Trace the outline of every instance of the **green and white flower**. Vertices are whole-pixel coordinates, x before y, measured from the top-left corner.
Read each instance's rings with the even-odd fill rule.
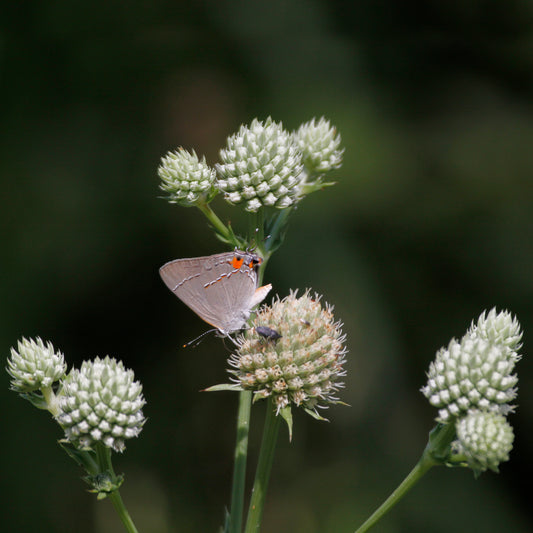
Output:
[[[186,207],[194,205],[201,201],[210,202],[217,192],[214,186],[215,176],[215,170],[210,168],[207,164],[204,156],[200,161],[193,149],[191,153],[181,147],[173,152],[169,152],[161,159],[161,163],[158,169],[158,174],[161,180],[160,187],[167,195],[169,202],[179,204]]]
[[[311,415],[321,419],[316,410],[339,402],[335,394],[344,385],[338,379],[345,375],[344,367],[346,350],[344,345],[345,337],[341,330],[342,324],[334,320],[332,306],[321,304],[319,296],[311,297],[308,291],[300,298],[295,291],[282,300],[275,300],[272,305],[261,308],[253,320],[253,326],[270,328],[279,334],[280,338],[269,339],[257,333],[255,329],[247,330],[239,340],[240,347],[230,360],[235,381],[244,389],[254,391],[254,400],[271,397],[278,412],[283,409],[292,405],[301,406]]]
[[[480,410],[499,413],[504,415],[513,410],[513,402],[517,394],[517,376],[513,373],[515,365],[521,356],[513,349],[518,348],[521,335],[519,323],[506,312],[498,314],[492,310],[487,316],[483,312],[476,325],[471,327],[460,341],[452,339],[448,346],[439,350],[434,361],[430,364],[427,385],[421,389],[432,405],[439,409],[437,421],[446,423],[455,418],[463,416],[472,410]]]
[[[17,343],[17,349],[11,347],[11,356],[8,360],[7,370],[11,377],[11,389],[20,393],[28,393],[49,388],[64,376],[67,368],[63,355],[60,351],[56,351],[51,342],[44,343],[38,336],[35,340],[23,338]]]
[[[220,151],[221,163],[216,165],[218,175],[216,185],[224,194],[224,198],[231,204],[244,204],[247,211],[254,212],[263,206],[283,209],[295,203],[298,184],[301,178],[302,166],[301,156],[290,134],[284,130],[282,125],[269,118],[263,123],[255,118],[249,126],[242,126],[237,133],[228,138],[226,147]]]
[[[456,421],[457,440],[452,443],[452,447],[455,453],[464,456],[468,465],[477,474],[489,469],[498,472],[499,463],[509,460],[509,454],[513,446],[514,434],[511,426],[503,415],[491,412],[475,410]]]
[[[521,348],[521,344],[522,332],[518,321],[509,311],[503,311],[498,314],[494,307],[489,313],[483,312],[476,323],[473,322],[467,333],[473,338],[482,338],[494,344],[506,346],[511,352],[515,352]]]
[[[319,175],[341,167],[344,149],[340,149],[341,137],[337,132],[335,127],[331,126],[329,121],[322,116],[317,123],[314,118],[306,123],[301,125],[298,130],[294,133],[294,139],[297,146],[302,155],[303,163],[308,174],[313,175]]]
[[[92,361],[84,361],[80,369],[73,369],[63,381],[63,392],[59,399],[61,412],[56,418],[65,431],[66,438],[80,449],[92,449],[96,443],[100,442],[116,451],[123,451],[125,447],[125,440],[138,436],[145,421],[142,410],[145,403],[141,384],[134,380],[133,370],[126,370],[121,362],[109,357],[102,359],[97,357]]]

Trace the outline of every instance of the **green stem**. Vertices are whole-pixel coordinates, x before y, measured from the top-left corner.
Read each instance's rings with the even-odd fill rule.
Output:
[[[259,532],[267,488],[270,476],[279,427],[281,417],[277,416],[271,399],[269,399],[267,405],[267,409],[263,434],[257,469],[252,492],[245,531],[245,533],[255,533]]]
[[[430,433],[429,441],[419,461],[403,481],[376,511],[357,529],[355,533],[365,533],[374,525],[395,505],[404,497],[407,493],[426,473],[430,468],[436,465],[449,464],[450,450],[451,443],[455,437],[455,424],[438,424]]]
[[[218,234],[222,236],[227,242],[234,242],[234,236],[230,229],[225,225],[207,203],[198,203],[197,206],[207,218],[209,222]],[[236,242],[234,246],[237,246]]]
[[[43,387],[41,390],[42,394],[47,406],[48,411],[54,416],[56,416],[60,413],[59,402],[52,388],[53,387]]]
[[[255,242],[255,247],[259,254],[263,260],[259,268],[258,275],[258,286],[261,286],[265,270],[269,259],[270,259],[271,253],[266,245],[264,231],[264,208],[260,208],[253,217],[250,217],[249,234],[249,242]]]
[[[244,504],[245,479],[247,455],[252,393],[249,391],[241,391],[239,395],[239,404],[237,422],[237,433],[234,459],[233,482],[231,500],[231,511],[230,518],[229,533],[240,533],[242,528],[242,520]]]
[[[126,531],[130,533],[139,533],[125,506],[121,497],[119,490],[116,490],[109,495],[109,499],[110,499],[122,522],[125,527]]]
[[[355,533],[363,533],[367,531],[372,527],[395,505],[402,499],[405,495],[422,477],[430,468],[436,464],[430,457],[423,453],[423,456],[403,481],[376,511],[357,529]]]
[[[108,496],[112,503],[128,533],[138,533],[138,531],[124,504],[119,491],[117,487],[117,489],[109,493]],[[101,472],[106,473],[110,476],[113,483],[119,482],[114,471],[111,459],[111,449],[100,444],[96,445],[96,451],[97,461]]]

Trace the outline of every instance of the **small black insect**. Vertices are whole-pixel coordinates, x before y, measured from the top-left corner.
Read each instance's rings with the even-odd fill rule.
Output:
[[[266,326],[257,326],[255,329],[256,333],[260,335],[266,339],[274,342],[281,338],[281,334],[277,331]]]

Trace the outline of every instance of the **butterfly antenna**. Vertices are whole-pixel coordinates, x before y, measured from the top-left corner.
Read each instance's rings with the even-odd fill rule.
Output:
[[[204,332],[200,335],[192,340],[181,346],[184,348],[191,346],[194,348],[200,344],[200,343],[207,334],[218,331],[216,330],[218,329],[211,329]]]

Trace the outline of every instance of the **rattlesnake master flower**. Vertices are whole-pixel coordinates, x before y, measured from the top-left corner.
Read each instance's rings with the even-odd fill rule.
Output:
[[[282,336],[278,339],[269,332],[271,338],[258,335],[253,328],[248,330],[239,339],[240,347],[237,352],[230,357],[230,364],[235,369],[230,371],[243,389],[254,391],[254,400],[268,397],[272,397],[278,412],[290,405],[302,406],[309,414],[319,418],[316,408],[339,402],[334,395],[343,385],[338,379],[346,374],[343,368],[346,352],[344,345],[345,337],[342,333],[341,322],[335,322],[331,306],[321,304],[319,296],[311,297],[308,290],[304,295],[298,298],[297,293],[293,292],[282,300],[276,300],[272,305],[261,308],[254,318],[254,325],[270,328]]]
[[[473,411],[456,422],[457,439],[452,445],[454,452],[465,456],[469,467],[478,474],[488,469],[498,472],[498,465],[509,459],[509,454],[513,446],[514,434],[511,426],[503,415],[485,411]]]
[[[215,170],[210,168],[206,163],[204,156],[200,161],[194,150],[190,153],[186,150],[180,147],[176,152],[169,152],[161,159],[161,163],[158,169],[158,175],[161,179],[160,188],[168,194],[168,199],[171,203],[175,203],[185,206],[189,206],[193,205],[202,199],[207,202],[211,200],[216,193],[214,186],[215,176]]]
[[[432,405],[439,409],[437,421],[445,423],[454,418],[463,416],[471,410],[477,409],[506,414],[515,408],[510,404],[517,396],[516,386],[518,379],[512,372],[516,363],[521,357],[511,348],[520,346],[518,342],[521,336],[518,323],[504,317],[505,313],[498,314],[490,312],[487,318],[483,312],[476,326],[471,327],[460,341],[452,339],[447,348],[442,348],[437,352],[435,360],[429,366],[427,385],[421,389]]]
[[[473,337],[477,337],[485,339],[494,344],[500,344],[506,346],[511,352],[515,352],[520,349],[521,345],[522,332],[518,320],[507,311],[498,313],[494,307],[489,313],[483,312],[480,316],[477,322],[472,324],[467,333]]]
[[[142,429],[145,419],[141,410],[145,402],[142,392],[142,386],[138,381],[134,381],[133,371],[125,369],[122,363],[108,357],[101,359],[97,357],[92,361],[84,361],[80,369],[73,369],[63,381],[63,391],[60,400],[61,413],[56,418],[65,431],[66,438],[80,449],[91,449],[95,443],[100,442],[116,451],[121,451],[125,448],[124,441],[138,435]]]
[[[340,149],[341,137],[325,118],[322,116],[316,124],[314,117],[311,121],[304,124],[294,133],[294,139],[296,144],[302,155],[302,159],[306,170],[309,174],[321,174],[339,168],[342,164],[342,156],[345,149]]]
[[[269,118],[263,123],[255,118],[249,126],[242,126],[236,134],[228,138],[226,148],[221,150],[220,155],[222,163],[215,165],[218,174],[217,186],[224,194],[224,198],[231,204],[244,204],[247,211],[254,212],[263,206],[282,208],[290,207],[296,200],[296,189],[301,179],[302,165],[301,156],[290,134],[284,130],[281,123],[276,123]]]
[[[27,393],[50,387],[65,375],[66,369],[66,365],[63,354],[59,351],[56,352],[50,341],[46,345],[38,336],[35,340],[23,338],[18,342],[17,349],[11,347],[11,356],[8,360],[7,370],[12,378],[11,383],[12,390],[22,393]]]

